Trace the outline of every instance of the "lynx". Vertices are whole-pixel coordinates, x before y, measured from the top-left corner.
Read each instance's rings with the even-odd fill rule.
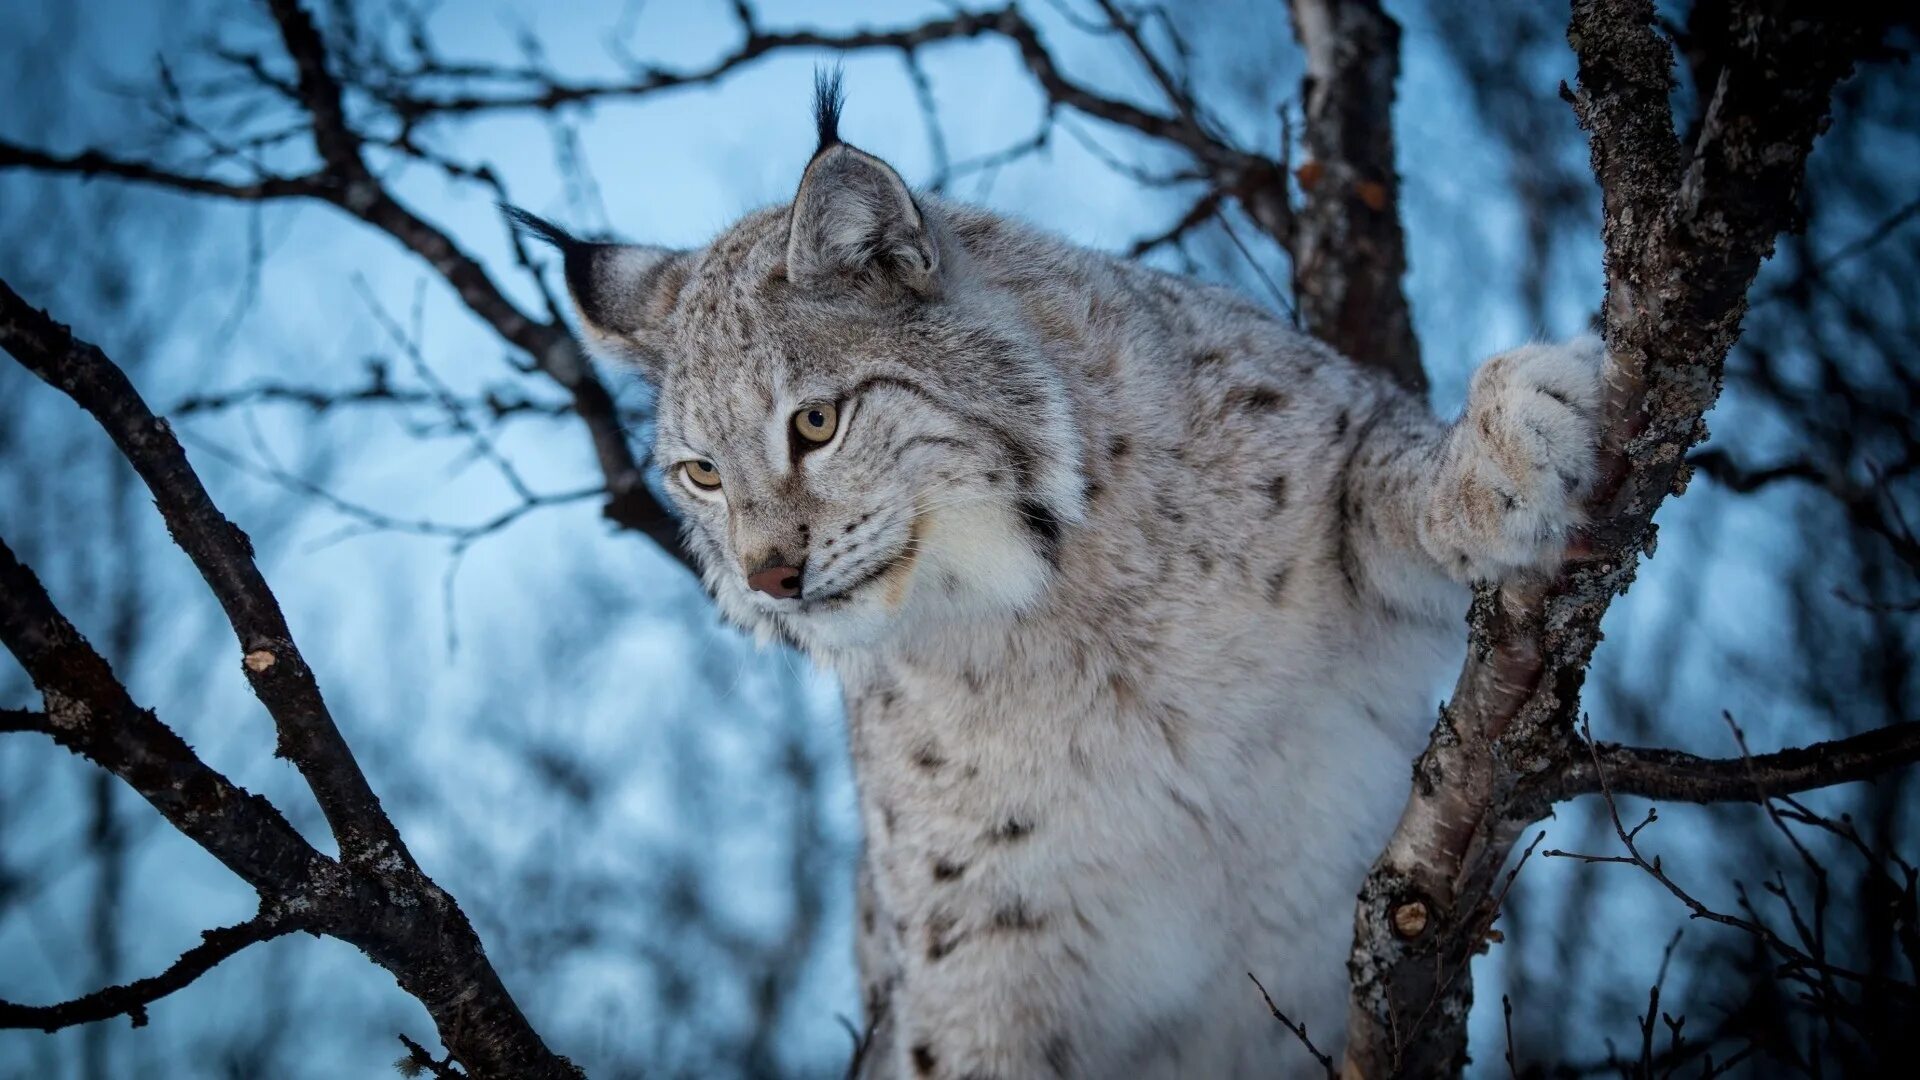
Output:
[[[842,681],[865,836],[855,940],[872,1039],[860,1067],[867,1077],[1266,1077],[1313,1066],[1247,981],[1249,971],[1326,1047],[1340,1041],[1355,892],[1402,804],[1443,676],[1462,654],[1468,585],[1554,568],[1594,475],[1600,344],[1529,345],[1485,362],[1456,423],[1237,294],[1071,245],[1001,215],[910,190],[892,167],[840,139],[837,78],[817,93],[818,146],[790,203],[749,214],[700,251],[583,241],[518,210],[520,225],[559,248],[584,339],[597,353],[635,365],[658,391],[655,454],[705,585],[727,617],[762,638],[792,644]]]

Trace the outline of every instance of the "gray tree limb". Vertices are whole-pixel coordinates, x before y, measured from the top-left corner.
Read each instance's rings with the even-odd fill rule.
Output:
[[[1694,145],[1685,152],[1673,128],[1670,48],[1655,32],[1652,0],[1576,0],[1569,36],[1579,61],[1579,90],[1568,95],[1590,138],[1594,170],[1602,186],[1607,279],[1605,334],[1610,356],[1602,421],[1604,480],[1592,499],[1589,549],[1551,582],[1519,582],[1477,593],[1467,663],[1416,767],[1414,789],[1393,836],[1362,887],[1357,913],[1345,1075],[1370,1077],[1456,1074],[1464,1063],[1471,981],[1465,968],[1495,915],[1494,879],[1538,807],[1512,799],[1523,778],[1569,771],[1582,746],[1573,732],[1579,692],[1607,605],[1628,585],[1651,537],[1651,515],[1680,478],[1685,451],[1705,435],[1701,416],[1718,395],[1722,365],[1738,331],[1751,281],[1780,231],[1793,222],[1794,198],[1834,85],[1850,68],[1865,30],[1835,14],[1816,21],[1767,0],[1731,4],[1735,47],[1713,90]]]

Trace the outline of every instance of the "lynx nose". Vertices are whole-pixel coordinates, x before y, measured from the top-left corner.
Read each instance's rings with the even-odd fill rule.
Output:
[[[749,587],[773,597],[781,599],[797,597],[801,592],[802,573],[799,568],[788,566],[769,566],[751,573],[746,577]]]

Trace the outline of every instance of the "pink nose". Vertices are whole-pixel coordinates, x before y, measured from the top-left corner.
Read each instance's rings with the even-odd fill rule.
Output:
[[[801,572],[797,567],[775,566],[761,569],[748,575],[747,582],[750,588],[776,598],[784,599],[798,596],[801,589]]]

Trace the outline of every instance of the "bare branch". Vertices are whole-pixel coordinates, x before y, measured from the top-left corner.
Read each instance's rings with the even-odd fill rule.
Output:
[[[1749,916],[1732,915],[1714,909],[1680,886],[1666,871],[1659,856],[1648,859],[1638,846],[1638,835],[1658,817],[1652,809],[1639,825],[1628,831],[1620,816],[1614,790],[1584,724],[1581,733],[1617,838],[1626,853],[1626,857],[1583,855],[1558,851],[1544,852],[1545,857],[1573,858],[1590,863],[1628,863],[1642,870],[1685,906],[1693,917],[1726,926],[1751,934],[1782,960],[1784,974],[1804,980],[1838,978],[1883,993],[1907,999],[1920,999],[1920,987],[1896,981],[1880,973],[1856,971],[1830,963],[1823,956],[1811,954],[1792,944],[1758,919],[1741,889],[1742,905]],[[1802,939],[1813,937],[1805,927],[1800,927]],[[1783,888],[1776,893],[1786,899]]]
[[[133,701],[104,661],[55,607],[34,575],[0,542],[0,637],[41,691],[46,704],[45,731],[59,744],[109,769],[147,799],[167,820],[262,893],[264,910],[300,911],[300,927],[353,943],[387,971],[432,1014],[442,1039],[474,1076],[578,1079],[578,1070],[546,1047],[504,987],[457,903],[414,864],[335,726],[242,534],[211,502],[166,424],[154,416],[125,377],[101,352],[26,303],[0,281],[0,343],[27,367],[95,416],[147,484],[177,544],[190,556],[223,606],[244,650],[243,668],[277,724],[281,752],[301,770],[325,813],[343,857],[339,863],[315,852],[274,807],[207,767],[181,739]]]
[[[275,717],[279,754],[292,762],[308,782],[348,862],[398,858],[411,868],[412,859],[351,756],[323,700],[317,682],[293,642],[291,632],[254,560],[251,541],[214,506],[165,422],[153,415],[123,374],[98,349],[73,337],[67,328],[31,306],[0,281],[0,343],[36,376],[64,392],[97,419],[149,487],[176,543],[188,554],[227,614],[245,658],[244,668],[256,695]]]
[[[436,1059],[420,1044],[402,1032],[396,1036],[406,1049],[406,1054],[394,1066],[405,1076],[431,1075],[439,1080],[461,1080],[466,1075],[454,1067],[451,1052],[444,1058]]]
[[[1515,797],[1516,806],[1528,799],[1540,799],[1542,808],[1556,801],[1600,792],[1603,773],[1615,793],[1689,803],[1747,802],[1764,803],[1770,798],[1872,779],[1920,762],[1920,722],[1907,722],[1840,739],[1749,757],[1725,759],[1706,758],[1675,750],[1597,743],[1591,760],[1578,760],[1538,787],[1524,787]]]
[[[299,406],[315,413],[362,405],[385,405],[406,408],[437,405],[441,396],[434,391],[396,387],[380,379],[361,386],[341,389],[323,388],[276,381],[263,381],[229,390],[198,393],[179,400],[169,411],[175,417],[221,412],[258,404],[282,404]],[[482,413],[495,422],[521,416],[559,419],[574,415],[570,404],[559,401],[543,401],[498,391],[490,391],[478,399],[462,399],[459,407],[470,413]]]
[[[318,173],[296,176],[267,176],[245,182],[189,175],[151,163],[121,159],[96,150],[88,150],[72,155],[57,155],[0,138],[0,168],[26,168],[48,173],[76,175],[85,178],[104,176],[167,188],[187,193],[247,201],[303,197],[319,197],[325,186],[324,176]]]
[[[51,719],[46,713],[32,710],[8,708],[0,710],[0,733],[50,732]]]
[[[1264,986],[1253,973],[1249,972],[1248,976],[1253,982],[1272,1016],[1285,1027],[1318,1063],[1329,1078],[1337,1076],[1331,1056],[1320,1050],[1309,1037],[1304,1022],[1295,1022],[1283,1013],[1277,1006]]]
[[[1841,504],[1853,524],[1884,537],[1895,555],[1909,566],[1920,571],[1920,543],[1899,516],[1898,509],[1886,487],[1886,479],[1910,474],[1920,463],[1911,457],[1886,470],[1878,470],[1873,485],[1857,483],[1837,470],[1822,467],[1809,459],[1798,458],[1763,467],[1742,466],[1723,450],[1703,450],[1689,456],[1688,465],[1734,493],[1751,493],[1781,482],[1802,482],[1827,492]]]
[[[452,285],[463,301],[501,336],[530,355],[539,367],[571,393],[576,411],[587,426],[610,496],[604,513],[618,523],[645,533],[684,561],[678,542],[678,524],[649,493],[611,396],[578,345],[560,325],[532,320],[507,298],[483,267],[442,232],[414,214],[373,178],[361,156],[362,140],[348,128],[342,105],[343,88],[328,69],[325,42],[297,0],[272,0],[271,7],[288,51],[300,70],[299,92],[313,122],[315,142],[333,180],[328,199],[390,235],[425,260]]]
[[[511,69],[494,65],[433,64],[391,72],[384,88],[368,88],[405,123],[414,125],[438,118],[504,111],[549,111],[576,104],[630,100],[672,90],[693,88],[713,83],[764,58],[780,51],[819,49],[835,51],[894,50],[909,54],[934,44],[1005,32],[1010,19],[1025,24],[1024,18],[1012,7],[986,12],[962,12],[909,27],[887,30],[859,29],[836,34],[805,29],[779,32],[761,32],[754,23],[745,25],[746,36],[735,50],[702,68],[679,71],[647,66],[626,79],[570,82],[532,68]],[[429,79],[443,83],[449,77],[466,77],[496,82],[518,82],[520,86],[486,92],[417,93],[411,87]]]
[[[262,913],[241,924],[202,932],[202,942],[190,949],[160,974],[120,986],[112,986],[60,1004],[41,1006],[24,1005],[0,1001],[0,1028],[33,1028],[48,1032],[123,1015],[129,1016],[135,1028],[147,1024],[146,1008],[154,1002],[186,986],[224,960],[255,944],[265,942],[302,928],[283,913]]]
[[[1161,247],[1178,243],[1190,233],[1211,219],[1218,213],[1222,199],[1221,193],[1216,190],[1209,190],[1193,203],[1183,215],[1171,226],[1159,233],[1144,237],[1131,244],[1126,254],[1130,258],[1138,258]]]
[[[570,394],[574,410],[585,424],[609,494],[602,513],[616,524],[642,532],[684,563],[677,520],[650,494],[613,397],[576,341],[560,323],[533,319],[510,301],[483,266],[445,234],[398,201],[371,172],[364,158],[365,140],[347,125],[340,84],[328,68],[325,41],[296,0],[273,0],[272,10],[300,74],[297,92],[310,117],[315,144],[324,165],[320,171],[300,177],[274,177],[243,185],[171,171],[153,164],[118,160],[92,151],[65,158],[0,141],[0,168],[17,167],[90,175],[104,174],[188,192],[240,199],[311,198],[330,203],[388,234],[430,265],[472,311],[504,339],[521,350]]]
[[[41,731],[61,746],[122,777],[178,829],[256,889],[284,889],[309,879],[321,857],[272,805],[203,764],[178,735],[132,701],[107,664],[53,604],[35,576],[0,539],[0,640],[15,656],[49,704],[44,713],[17,712],[21,730]]]

